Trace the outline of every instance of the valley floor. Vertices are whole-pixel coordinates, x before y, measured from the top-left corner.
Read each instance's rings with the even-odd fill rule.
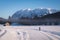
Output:
[[[3,27],[2,29],[1,25],[0,28],[1,29],[3,30],[0,30],[0,36],[0,40],[60,40],[60,26],[14,26],[12,27],[13,26],[9,26],[12,28],[7,28]],[[39,27],[40,27],[40,31],[39,28]],[[4,32],[4,30],[5,30],[5,31]],[[3,35],[3,33],[4,33],[4,34]]]

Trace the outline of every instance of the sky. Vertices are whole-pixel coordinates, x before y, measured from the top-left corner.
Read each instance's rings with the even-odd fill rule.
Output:
[[[13,15],[16,11],[23,9],[29,8],[33,9],[38,8],[50,8],[58,10],[60,10],[60,6],[59,3],[60,5],[60,0],[0,0],[0,17],[5,18],[7,19],[8,17]]]

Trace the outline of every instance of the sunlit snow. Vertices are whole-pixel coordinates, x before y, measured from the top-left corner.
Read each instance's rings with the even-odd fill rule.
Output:
[[[12,26],[7,27],[1,26],[0,27],[0,40],[60,40],[60,26]],[[40,31],[39,28],[39,27],[40,27]],[[6,31],[5,32],[5,30],[6,30]],[[4,34],[3,35],[3,33],[4,33]],[[1,37],[1,35],[2,35],[2,36]]]

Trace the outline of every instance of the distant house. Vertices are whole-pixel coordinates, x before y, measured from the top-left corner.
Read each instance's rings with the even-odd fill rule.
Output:
[[[10,26],[11,24],[11,22],[7,21],[4,26]]]

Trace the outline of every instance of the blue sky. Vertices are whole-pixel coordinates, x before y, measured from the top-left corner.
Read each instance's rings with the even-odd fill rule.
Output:
[[[60,6],[59,3],[60,5],[60,0],[0,0],[0,17],[7,18],[9,17],[7,16],[12,16],[15,12],[21,9],[29,8],[33,9],[38,8],[51,8],[55,9],[60,10]]]

